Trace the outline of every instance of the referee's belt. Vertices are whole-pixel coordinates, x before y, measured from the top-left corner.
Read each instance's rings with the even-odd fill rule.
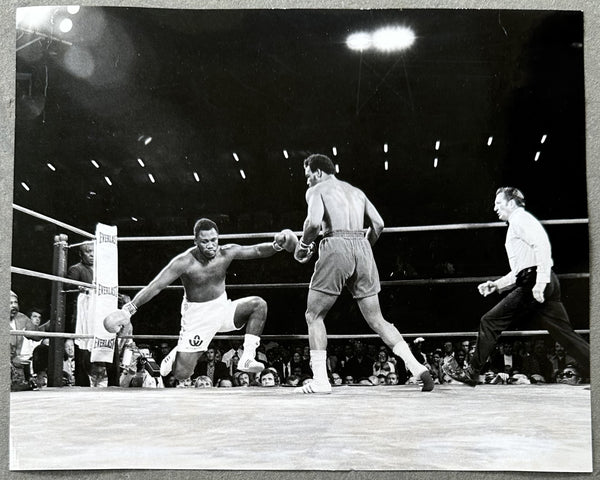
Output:
[[[534,267],[530,267],[523,269],[516,274],[516,280],[520,280],[533,273],[537,273],[537,266],[532,266]]]

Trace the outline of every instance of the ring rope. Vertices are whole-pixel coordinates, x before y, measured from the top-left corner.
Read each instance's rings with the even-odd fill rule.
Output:
[[[417,285],[446,284],[454,284],[483,282],[489,279],[489,277],[451,277],[448,278],[408,279],[384,281],[380,282],[382,286]],[[96,285],[67,278],[34,271],[18,267],[11,266],[11,273],[20,274],[33,277],[62,282],[94,289]],[[282,283],[260,284],[231,284],[227,285],[226,289],[242,289],[255,288],[259,289],[280,288],[306,288],[310,284],[306,282],[298,283]],[[589,278],[589,273],[569,273],[567,274],[559,274],[558,277],[562,279],[578,279]],[[123,286],[119,286],[119,290],[140,290],[146,286],[143,285],[127,285]],[[165,289],[183,289],[183,285],[170,285]],[[73,293],[79,290],[68,290],[63,293]]]
[[[75,248],[84,245],[88,245],[92,243],[92,241],[84,241],[82,242],[76,243],[68,245],[68,248]]]
[[[83,334],[76,334],[57,332],[47,332],[16,330],[11,330],[9,335],[18,336],[26,335],[29,337],[44,338],[93,339],[95,335]],[[422,337],[427,338],[450,337],[478,337],[478,332],[470,331],[472,332],[451,332],[429,333],[403,333],[402,336],[406,338],[413,338]],[[179,335],[124,335],[117,337],[124,339],[165,340],[175,340],[179,339]],[[374,334],[328,334],[327,339],[380,339],[380,335]],[[519,337],[524,336],[549,335],[548,330],[529,330],[525,331],[504,331],[501,336],[515,336]],[[309,335],[305,334],[284,334],[280,335],[260,335],[261,339],[275,339],[286,340],[309,339]],[[212,339],[217,340],[230,340],[243,339],[245,335],[217,335]],[[590,329],[579,329],[574,332],[581,334],[590,334]]]
[[[11,266],[11,273],[13,273],[39,278],[56,281],[77,285],[95,289],[95,285],[80,281],[57,276],[30,270],[18,267]]]
[[[91,238],[95,238],[95,235],[55,219],[18,205],[13,203],[13,207],[14,209],[30,215],[47,221],[55,224],[73,232]]]
[[[452,284],[485,282],[491,277],[487,277],[471,277],[449,278],[408,279],[384,281],[380,282],[381,286],[418,285],[443,284]],[[259,289],[280,288],[305,288],[309,286],[309,283],[281,283],[259,284],[228,284],[225,289],[242,289],[255,288]],[[589,273],[568,273],[556,275],[562,279],[578,279],[589,278]],[[142,285],[126,285],[124,286],[119,286],[119,289],[126,290],[140,290],[146,286]],[[183,285],[170,285],[165,289],[183,289]]]
[[[459,230],[503,227],[507,226],[505,222],[490,222],[488,223],[465,223],[433,225],[394,227],[387,227],[383,229],[383,233],[396,233],[426,231]],[[173,235],[171,236],[151,236],[121,237],[117,238],[119,242],[147,241],[189,241],[194,239],[194,235]],[[275,236],[278,232],[263,232],[261,233],[219,234],[219,239],[229,239],[242,238],[246,239],[259,238],[266,238]],[[580,218],[578,219],[564,219],[542,220],[541,223],[548,225],[560,225],[589,224],[588,218]],[[296,236],[302,235],[303,231],[295,231]]]

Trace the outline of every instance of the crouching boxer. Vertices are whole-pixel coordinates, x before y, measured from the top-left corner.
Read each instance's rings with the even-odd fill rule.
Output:
[[[130,324],[131,317],[142,306],[177,279],[181,279],[184,289],[184,295],[181,307],[181,326],[178,344],[162,361],[160,371],[162,377],[172,373],[180,381],[190,377],[202,352],[206,351],[216,333],[239,330],[246,325],[243,356],[239,359],[238,370],[258,374],[265,366],[254,358],[266,320],[267,306],[265,300],[257,296],[246,297],[232,301],[228,299],[225,290],[225,275],[232,261],[256,259],[269,257],[280,251],[294,252],[298,241],[296,235],[290,230],[284,230],[277,234],[272,242],[243,246],[235,244],[219,245],[218,226],[212,221],[203,217],[195,223],[194,230],[195,246],[174,257],[159,274],[128,303],[119,310],[108,315],[104,320],[105,329],[115,334]]]

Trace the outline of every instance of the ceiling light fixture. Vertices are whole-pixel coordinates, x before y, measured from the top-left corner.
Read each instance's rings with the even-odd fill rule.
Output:
[[[153,184],[156,182],[155,179],[151,173],[148,173],[148,176],[150,180]]]
[[[200,182],[200,180],[199,176],[197,172],[193,172],[194,180],[195,178],[196,182]]]
[[[93,160],[90,160],[92,164],[95,168],[100,168],[100,166],[96,161],[92,159]]]
[[[109,177],[107,176],[104,177],[104,178],[106,182],[109,186],[112,186],[112,183]]]
[[[395,52],[407,49],[414,43],[416,37],[413,31],[407,27],[385,27],[374,32],[372,36],[372,43],[375,49],[384,52]]]
[[[30,191],[30,189],[28,185],[24,182],[21,182],[22,187],[27,191]]]
[[[47,163],[48,168],[52,171],[55,172],[56,170],[56,169],[51,163]]]
[[[145,167],[145,163],[144,162],[141,158],[137,158],[137,161],[141,167]]]
[[[493,138],[491,135],[489,138],[488,136],[487,145],[490,146],[491,146],[493,139]]]
[[[362,51],[371,48],[372,44],[372,37],[370,33],[364,32],[358,32],[348,36],[346,42],[347,46],[352,50],[358,51]]]
[[[233,158],[234,158],[236,162],[239,162],[239,158],[237,154],[237,153],[234,152],[233,154]]]

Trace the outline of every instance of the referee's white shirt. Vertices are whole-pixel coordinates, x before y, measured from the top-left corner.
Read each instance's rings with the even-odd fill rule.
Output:
[[[551,270],[553,263],[549,238],[541,223],[532,215],[523,208],[519,207],[511,213],[508,219],[509,225],[506,237],[505,246],[511,271],[506,275],[495,282],[500,290],[516,284],[516,276],[521,270],[531,267],[537,267],[537,282],[549,283]]]

